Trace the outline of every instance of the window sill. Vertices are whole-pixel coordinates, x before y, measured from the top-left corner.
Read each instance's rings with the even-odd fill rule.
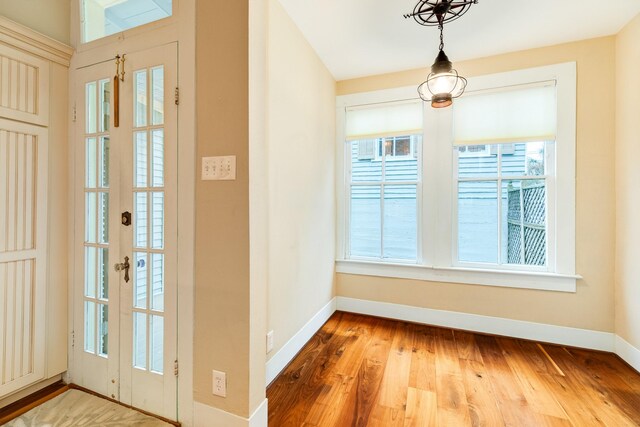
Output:
[[[347,260],[336,260],[336,272],[350,274],[440,282],[527,289],[575,293],[577,280],[582,276],[551,273],[496,270],[488,270],[453,267],[434,267],[418,265],[413,265]]]

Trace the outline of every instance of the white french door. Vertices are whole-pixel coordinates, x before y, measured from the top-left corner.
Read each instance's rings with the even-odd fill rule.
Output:
[[[125,55],[124,80],[119,82],[119,127],[114,126],[116,62],[111,60],[78,70],[76,77],[78,97],[76,101],[76,167],[74,331],[72,382],[131,406],[176,420],[176,377],[174,367],[177,351],[177,273],[176,269],[177,209],[176,179],[177,175],[177,108],[173,96],[177,81],[176,44],[167,45]]]

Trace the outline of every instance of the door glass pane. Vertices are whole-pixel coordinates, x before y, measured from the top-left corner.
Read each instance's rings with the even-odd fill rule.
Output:
[[[104,244],[109,242],[109,226],[108,222],[109,218],[109,193],[103,192],[98,193],[99,206],[98,217],[98,228],[99,242]],[[93,192],[88,194],[94,194]]]
[[[351,190],[350,248],[351,256],[374,257],[381,257],[381,191],[380,186],[353,186]]]
[[[96,138],[86,138],[85,151],[86,157],[85,174],[86,178],[85,183],[86,188],[96,188],[96,177],[97,155]]]
[[[103,188],[109,188],[109,160],[110,138],[107,136],[100,138],[100,157],[99,180],[99,186]]]
[[[108,282],[109,274],[109,269],[108,248],[98,248],[98,271],[99,275],[98,286],[98,298],[104,300],[108,300],[109,292]]]
[[[134,306],[137,308],[147,308],[147,276],[148,278],[147,269],[148,271],[147,262],[147,254],[145,253],[136,252],[135,255],[134,299]]]
[[[97,273],[96,269],[97,263],[97,249],[94,247],[85,247],[85,296],[91,298],[96,298],[96,281]]]
[[[100,132],[108,132],[110,124],[110,91],[111,83],[109,79],[105,79],[100,81],[100,106],[101,110],[100,117]]]
[[[164,192],[151,192],[152,204],[152,215],[151,219],[152,225],[152,248],[157,249],[162,249],[164,245]]]
[[[85,301],[85,316],[84,347],[86,352],[95,353],[96,335],[95,337],[96,317],[96,310],[95,303],[90,301]]]
[[[417,205],[416,201],[417,189],[417,185],[386,185],[384,192],[384,258],[400,259],[405,260],[417,260]]]
[[[91,82],[86,84],[86,106],[85,110],[86,118],[86,133],[90,134],[92,133],[96,133],[97,128],[96,124],[97,118],[97,86],[96,82]]]
[[[150,345],[151,353],[151,359],[150,363],[152,372],[163,373],[163,351],[164,319],[162,316],[151,315],[151,341]]]
[[[135,222],[134,233],[135,237],[134,242],[135,246],[141,248],[147,247],[147,231],[148,229],[147,224],[148,220],[147,201],[147,193],[143,192],[137,192],[135,195],[135,203],[134,210]]]
[[[147,187],[147,166],[148,162],[147,155],[147,132],[145,131],[134,133],[135,148],[134,163],[134,178],[136,187]]]
[[[96,243],[97,211],[97,194],[93,192],[85,193],[85,241],[91,243]]]
[[[152,263],[151,270],[152,300],[151,302],[153,311],[164,311],[164,255],[155,253],[151,255]]]
[[[135,127],[143,127],[147,125],[147,71],[144,70],[134,72],[134,81],[135,85],[134,102],[135,102],[134,111],[135,116],[134,119]]]
[[[160,125],[164,124],[164,68],[162,66],[151,69],[152,87],[151,98],[152,112],[152,125]]]
[[[498,263],[498,212],[497,181],[478,181],[476,182],[459,182],[458,199],[458,255],[459,261],[486,263]]]
[[[134,366],[142,369],[146,369],[146,354],[147,332],[147,315],[144,313],[134,312],[134,343],[133,356]]]
[[[152,131],[152,187],[162,187],[164,184],[164,131],[161,129]]]
[[[108,356],[108,306],[103,304],[98,304],[98,323],[99,327],[98,344],[98,354],[102,356]]]
[[[85,43],[118,33],[143,25],[166,18],[172,15],[172,0],[82,0],[81,6],[82,42]]]

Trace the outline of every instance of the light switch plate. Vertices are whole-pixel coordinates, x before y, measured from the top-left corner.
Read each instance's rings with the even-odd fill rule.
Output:
[[[274,331],[272,330],[267,333],[266,342],[266,350],[267,354],[271,352],[273,350],[274,342]]]
[[[236,156],[217,156],[215,157],[202,157],[202,167],[201,180],[236,180]]]

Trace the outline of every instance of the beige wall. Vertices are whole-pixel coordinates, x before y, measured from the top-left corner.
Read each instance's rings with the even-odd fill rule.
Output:
[[[275,346],[269,356],[273,356],[318,311],[334,297],[335,223],[335,172],[334,168],[335,148],[335,81],[277,0],[269,0],[268,65],[268,138],[267,155],[269,184],[268,188],[269,210],[268,254],[268,329],[274,330]]]
[[[70,43],[70,0],[0,0],[0,15],[26,26],[45,35],[62,42],[68,44]]]
[[[475,76],[571,61],[577,61],[577,155],[576,270],[584,279],[578,281],[576,294],[394,279],[339,274],[337,279],[338,295],[342,296],[484,315],[611,332],[614,330],[614,303],[613,296],[615,233],[614,143],[615,139],[615,82],[612,77],[615,73],[615,37],[607,37],[456,63],[456,67],[464,76]],[[417,84],[425,79],[426,68],[391,74],[338,82],[338,95]]]
[[[616,257],[616,333],[637,348],[640,348],[640,252],[640,169],[638,161],[640,157],[640,82],[637,77],[640,67],[640,14],[619,33],[616,44],[617,64],[616,145],[616,191],[617,195],[616,214],[617,236]]]
[[[264,398],[264,334],[258,342],[250,333],[256,319],[252,317],[252,304],[267,306],[264,301],[256,301],[251,291],[250,274],[249,215],[249,98],[248,1],[208,0],[196,0],[196,81],[197,97],[196,154],[195,247],[194,378],[194,400],[246,418]],[[201,157],[234,154],[237,158],[237,176],[235,181],[201,181],[199,174]],[[227,398],[212,395],[212,373],[213,369],[227,372]],[[250,367],[259,365],[263,366],[258,374]]]

